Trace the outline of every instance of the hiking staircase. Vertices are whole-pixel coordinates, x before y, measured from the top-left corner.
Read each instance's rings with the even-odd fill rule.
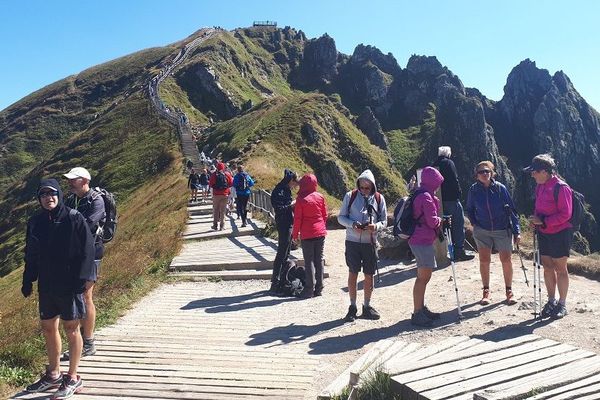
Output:
[[[319,395],[318,400],[330,399],[347,388],[357,388],[378,370],[390,376],[393,390],[404,400],[425,400],[460,399],[488,400],[531,399],[537,400],[600,399],[600,355],[531,334],[495,342],[462,336],[456,336],[425,346],[418,343],[387,339],[378,342],[335,380]]]

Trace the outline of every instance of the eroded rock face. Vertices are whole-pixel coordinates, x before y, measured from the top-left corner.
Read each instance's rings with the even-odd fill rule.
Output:
[[[334,39],[326,34],[319,38],[311,40],[305,43],[302,66],[305,73],[310,75],[312,79],[324,81],[330,81],[337,75],[337,59],[338,55]]]
[[[379,122],[373,113],[370,107],[366,107],[363,111],[359,116],[356,121],[356,125],[360,130],[364,132],[369,139],[371,143],[387,151],[389,145],[387,138],[384,133]]]

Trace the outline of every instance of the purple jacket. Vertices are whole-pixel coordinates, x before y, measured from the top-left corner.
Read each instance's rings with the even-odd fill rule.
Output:
[[[572,212],[572,189],[556,176],[552,176],[549,180],[542,184],[537,185],[536,190],[535,209],[534,213],[544,221],[544,225],[538,231],[548,234],[556,233],[572,226],[569,222]],[[558,201],[555,201],[554,194],[554,186],[560,183],[561,185],[558,194]]]
[[[425,189],[427,192],[421,194],[416,197],[413,204],[413,215],[416,220],[418,217],[418,223],[413,234],[411,236],[408,241],[410,245],[432,245],[437,237],[437,233],[441,224],[440,209],[440,202],[434,193],[441,185],[444,179],[438,170],[432,167],[425,167],[422,172],[420,188]]]

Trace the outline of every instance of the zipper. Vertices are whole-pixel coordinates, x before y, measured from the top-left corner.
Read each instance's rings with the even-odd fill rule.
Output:
[[[491,225],[491,229],[493,232],[494,228],[494,225],[491,211],[490,206],[489,199],[489,195],[490,189],[488,188],[486,188],[486,199],[487,207]]]

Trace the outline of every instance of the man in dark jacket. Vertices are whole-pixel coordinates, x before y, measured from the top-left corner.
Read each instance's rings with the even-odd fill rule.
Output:
[[[451,148],[448,146],[442,146],[438,148],[438,158],[433,166],[438,168],[444,179],[441,188],[443,211],[444,215],[451,215],[451,232],[455,256],[455,261],[465,261],[472,260],[475,256],[466,254],[464,247],[465,234],[464,231],[464,219],[463,208],[460,199],[462,192],[457,175],[457,171],[454,162],[450,159],[451,155]]]
[[[273,264],[273,272],[269,292],[276,294],[281,292],[282,279],[280,275],[282,267],[289,257],[291,245],[291,240],[293,221],[293,210],[295,202],[292,199],[292,189],[298,186],[297,177],[296,173],[285,168],[283,179],[276,185],[271,194],[271,203],[275,212],[275,218],[278,235],[278,245],[276,257]]]
[[[82,381],[77,372],[82,346],[82,340],[79,330],[79,320],[85,317],[85,305],[82,294],[94,279],[94,242],[85,219],[80,213],[64,205],[62,192],[56,179],[41,180],[37,193],[42,210],[28,220],[25,253],[25,266],[21,291],[26,298],[32,294],[33,283],[37,280],[39,296],[39,313],[49,361],[45,374],[37,381],[26,388],[27,392],[40,392],[59,387],[53,398],[67,398],[82,389]],[[60,364],[61,338],[59,332],[59,317],[62,323],[72,356],[69,361],[69,372],[60,376]]]
[[[96,309],[93,300],[93,291],[95,283],[97,279],[99,267],[104,251],[104,244],[99,233],[101,224],[105,223],[106,215],[104,201],[100,193],[90,188],[91,175],[85,168],[77,167],[70,170],[64,177],[68,179],[71,194],[67,199],[65,203],[69,208],[75,209],[81,213],[85,218],[91,233],[94,239],[95,250],[94,265],[94,270],[92,282],[84,293],[84,299],[86,307],[86,318],[81,321],[82,326],[83,344],[82,358],[83,357],[95,354],[94,333],[96,313]],[[61,357],[66,361],[70,357],[68,352]]]

